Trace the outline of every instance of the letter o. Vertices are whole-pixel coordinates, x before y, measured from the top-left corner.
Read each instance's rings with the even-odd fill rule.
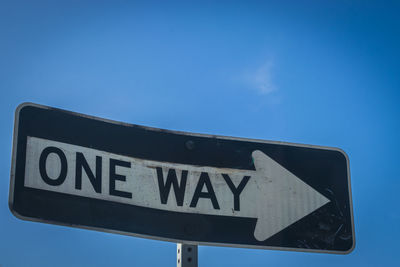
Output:
[[[67,175],[67,160],[65,155],[62,150],[56,147],[46,147],[42,152],[40,156],[39,163],[39,169],[41,176],[44,181],[45,182],[50,185],[55,186],[61,185],[65,180]],[[46,162],[48,157],[50,153],[54,153],[57,154],[60,160],[61,164],[61,170],[59,176],[55,179],[50,178],[47,173],[46,168]]]

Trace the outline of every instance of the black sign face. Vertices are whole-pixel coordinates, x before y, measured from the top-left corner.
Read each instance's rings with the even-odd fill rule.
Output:
[[[121,123],[38,105],[25,103],[16,109],[9,204],[14,215],[22,219],[130,235],[167,241],[193,244],[336,253],[348,253],[353,250],[355,241],[352,208],[348,157],[341,149],[287,143],[177,132]]]

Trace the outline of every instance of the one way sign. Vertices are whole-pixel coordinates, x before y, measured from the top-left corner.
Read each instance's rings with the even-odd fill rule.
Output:
[[[220,245],[257,248],[344,253],[350,252],[354,246],[354,234],[348,160],[347,155],[338,149],[226,137],[213,136],[169,131],[115,122],[33,104],[22,104],[16,110],[10,196],[10,209],[18,217],[24,219],[126,234],[169,241],[205,245]]]

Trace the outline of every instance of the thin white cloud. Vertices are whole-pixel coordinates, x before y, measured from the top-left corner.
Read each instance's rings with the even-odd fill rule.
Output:
[[[273,77],[272,73],[273,67],[273,63],[272,61],[268,61],[262,65],[254,70],[249,72],[245,75],[245,80],[248,85],[249,86],[260,94],[265,95],[269,94],[277,90],[277,88],[273,81]]]

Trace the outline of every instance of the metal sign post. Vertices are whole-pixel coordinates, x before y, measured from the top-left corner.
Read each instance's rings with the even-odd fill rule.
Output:
[[[187,244],[177,243],[177,267],[197,267],[198,265],[198,246],[196,245],[191,245]]]

